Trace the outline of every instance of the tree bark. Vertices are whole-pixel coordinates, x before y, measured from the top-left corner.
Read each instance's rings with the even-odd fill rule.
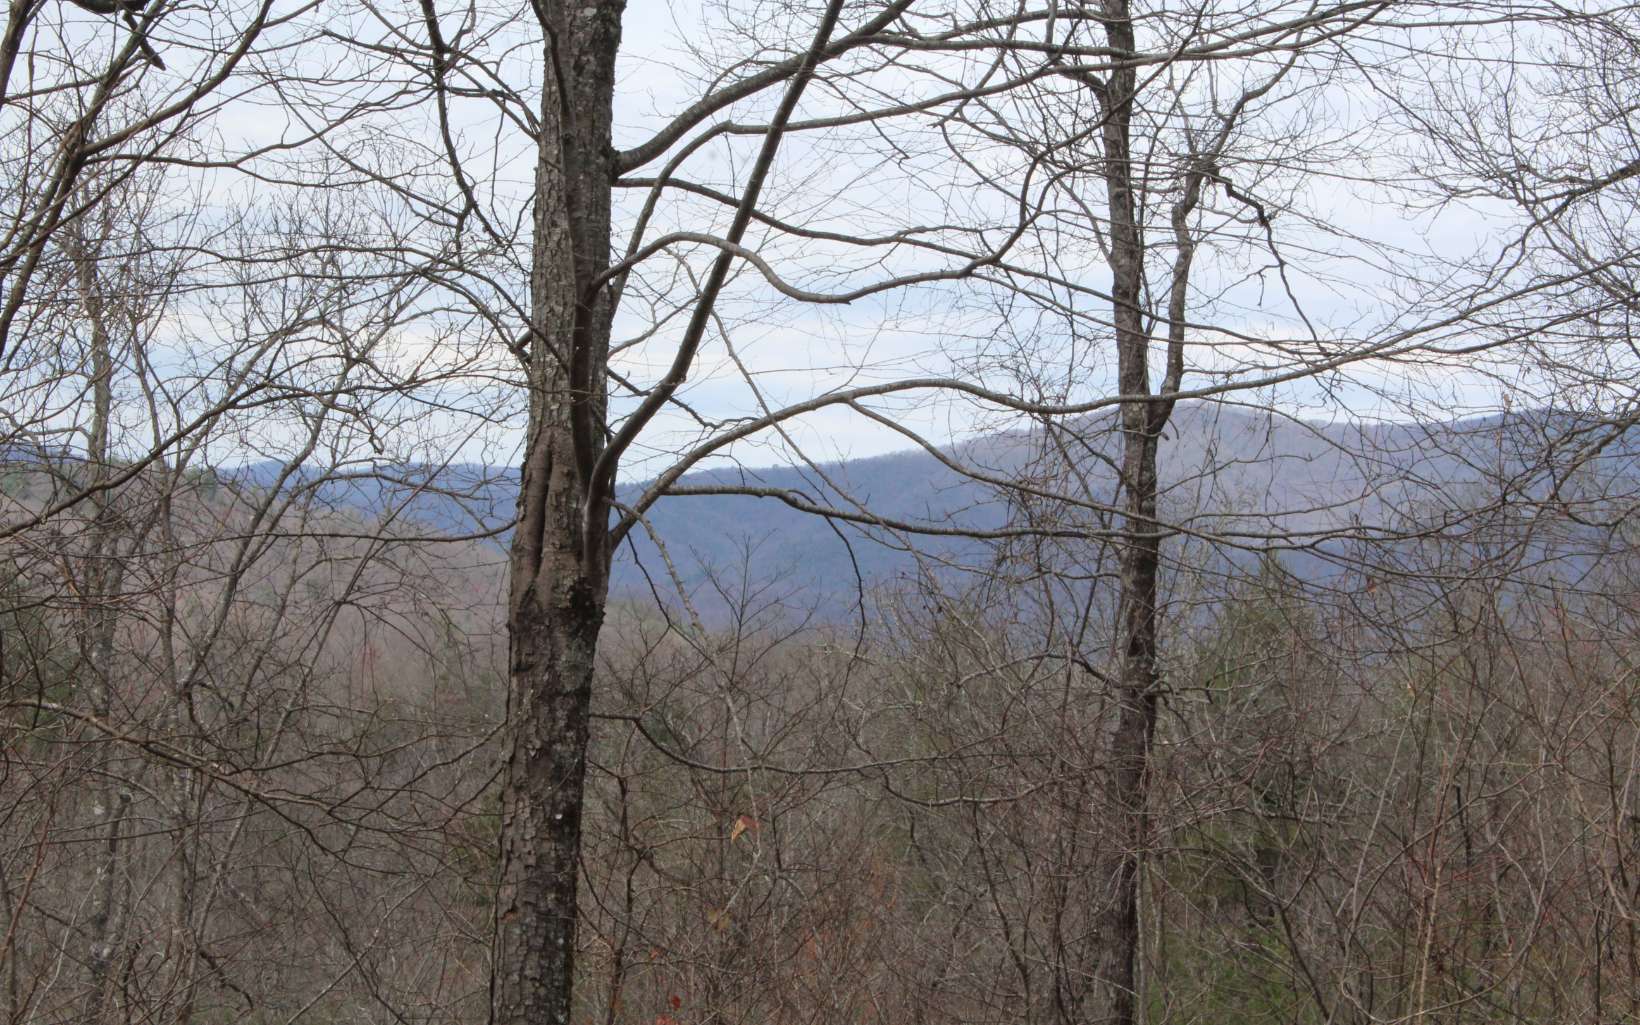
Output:
[[[1148,765],[1158,716],[1157,602],[1161,539],[1157,531],[1157,440],[1170,412],[1170,403],[1136,399],[1120,406],[1121,485],[1125,493],[1124,534],[1120,556],[1116,691],[1117,716],[1110,753],[1111,801],[1117,819],[1111,831],[1109,900],[1101,925],[1105,1020],[1116,1025],[1134,1025],[1138,1020],[1138,966],[1140,951],[1139,895],[1147,826]],[[1150,346],[1141,309],[1145,252],[1138,222],[1131,140],[1136,74],[1131,65],[1111,71],[1096,91],[1100,101],[1105,182],[1110,222],[1109,261],[1119,389],[1124,396],[1151,396],[1149,369]],[[1116,55],[1133,55],[1137,48],[1127,0],[1107,0],[1105,29],[1108,42]]]
[[[100,836],[87,920],[85,961],[87,978],[83,1020],[89,1023],[117,1020],[111,970],[124,944],[130,882],[121,841],[132,794],[116,777],[109,742],[100,737],[91,744],[88,769],[96,833]],[[104,724],[110,722],[114,707],[113,693],[115,636],[118,624],[114,603],[123,583],[122,561],[116,547],[121,529],[113,494],[99,489],[91,498],[92,517],[85,533],[85,553],[79,567],[79,586],[85,606],[79,611],[82,670],[89,714]],[[101,489],[111,473],[113,342],[96,265],[96,243],[80,236],[77,230],[65,238],[88,327],[92,413],[88,427],[85,487]]]
[[[503,783],[499,890],[496,900],[490,1019],[497,1025],[568,1023],[571,1014],[581,816],[595,647],[604,614],[608,579],[607,502],[590,477],[603,443],[606,402],[604,387],[612,307],[608,289],[594,283],[609,264],[611,187],[614,176],[611,106],[623,3],[617,0],[546,1],[536,7],[543,28],[545,69],[536,175],[528,353],[530,415],[510,569],[508,616],[510,651],[508,759]]]

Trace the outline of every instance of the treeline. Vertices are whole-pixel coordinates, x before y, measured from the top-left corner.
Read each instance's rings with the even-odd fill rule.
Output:
[[[150,544],[123,552],[123,589],[91,603],[80,590],[100,555],[31,562],[14,550],[5,587],[5,1007],[10,1021],[485,1021],[500,809],[496,769],[505,698],[495,549],[363,539],[360,521],[284,496],[175,478],[166,502],[125,507]],[[1603,563],[1575,580],[1545,562],[1501,568],[1478,545],[1397,545],[1322,581],[1295,579],[1279,557],[1213,570],[1173,566],[1161,715],[1151,764],[1139,880],[1141,1012],[1152,1022],[1620,1021],[1637,1013],[1640,962],[1634,907],[1640,820],[1632,810],[1640,748],[1633,554],[1615,535]],[[925,579],[876,593],[866,628],[815,621],[789,586],[721,579],[732,620],[705,628],[684,608],[623,607],[611,615],[599,667],[585,816],[576,1020],[604,1022],[1083,1022],[1093,1018],[1113,891],[1109,864],[1127,818],[1110,778],[1120,711],[1096,659],[1114,612],[1096,589],[1084,605],[994,600],[1010,552],[981,591]],[[244,523],[259,514],[282,526],[249,540]],[[87,680],[107,691],[88,709]]]

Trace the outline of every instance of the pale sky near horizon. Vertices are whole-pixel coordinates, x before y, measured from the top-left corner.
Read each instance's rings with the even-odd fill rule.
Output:
[[[1437,212],[1412,210],[1391,190],[1345,180],[1350,173],[1370,170],[1365,164],[1337,168],[1338,180],[1314,179],[1296,199],[1314,219],[1327,221],[1340,237],[1368,238],[1408,260],[1458,260],[1497,245],[1497,223],[1480,203],[1448,205]],[[824,368],[790,363],[790,350],[813,351],[792,341],[801,335],[825,333],[816,323],[737,330],[755,339],[743,356],[766,376],[771,392],[797,399],[811,380],[783,389],[781,382],[811,374],[840,383],[848,377],[850,345],[839,337],[850,330],[871,336],[871,347],[858,347],[853,363],[863,373],[910,366],[933,374],[949,356],[936,337],[903,320],[873,323],[869,308],[833,324],[830,352],[843,356]],[[1276,399],[1295,415],[1325,420],[1343,417],[1399,419],[1414,415],[1414,408],[1401,404],[1413,376],[1444,414],[1464,415],[1497,409],[1500,387],[1487,375],[1361,367],[1322,386],[1286,386]],[[667,5],[668,20],[640,16],[661,5],[638,3],[629,8],[617,114],[630,139],[639,139],[690,99],[671,70],[680,60],[680,38],[698,17],[699,5],[682,0]],[[1391,267],[1373,267],[1353,257],[1303,252],[1316,232],[1277,236],[1297,249],[1286,254],[1289,275],[1307,314],[1322,332],[1347,337],[1351,326],[1372,318],[1375,304],[1391,305]],[[822,459],[867,456],[907,448],[907,439],[853,415],[831,410],[791,428],[806,454]],[[1252,337],[1283,337],[1298,326],[1272,261],[1229,288],[1230,305],[1244,308],[1240,318],[1218,322]],[[1321,107],[1338,121],[1318,128],[1346,146],[1353,131],[1376,133],[1386,151],[1401,141],[1366,123],[1383,114],[1381,99],[1363,88],[1345,87],[1326,89]],[[942,444],[991,424],[960,402],[906,404],[895,414]],[[708,409],[733,400],[735,369],[707,351],[684,393]],[[1204,369],[1225,366],[1251,352],[1245,345],[1197,332],[1193,357]],[[782,168],[825,157],[796,142],[783,153]],[[778,447],[766,450],[776,462],[792,458]],[[1212,282],[1216,268],[1198,267],[1198,276]],[[1259,181],[1243,181],[1240,188],[1258,195]],[[666,438],[668,424],[657,423],[655,436]],[[1237,271],[1219,271],[1216,277],[1225,282]],[[1279,229],[1292,223],[1277,215]]]
[[[1030,320],[1038,311],[986,312],[998,295],[964,284],[941,284],[880,295],[845,306],[803,306],[780,300],[744,261],[723,304],[734,352],[713,337],[679,396],[715,420],[756,413],[757,402],[740,371],[748,371],[763,399],[778,406],[834,388],[901,377],[958,374],[1009,388],[1005,356],[1038,361],[1050,392],[1085,398],[1109,387],[1109,345],[1053,339],[1051,322]],[[1300,98],[1326,146],[1355,162],[1326,165],[1290,192],[1277,178],[1263,179],[1255,146],[1233,173],[1241,190],[1269,202],[1289,281],[1326,346],[1356,345],[1356,336],[1383,337],[1409,298],[1395,272],[1464,258],[1497,247],[1502,219],[1480,202],[1412,210],[1405,191],[1351,179],[1397,170],[1404,139],[1385,127],[1383,99],[1361,85],[1324,85]],[[996,216],[1002,201],[964,184],[970,175],[954,165],[946,178],[928,139],[906,140],[913,152],[873,166],[859,135],[789,138],[765,196],[771,209],[834,230],[843,223],[871,232],[948,215]],[[617,144],[631,146],[689,104],[702,63],[689,52],[709,17],[699,0],[632,0],[627,7],[616,101]],[[1319,419],[1404,417],[1426,409],[1458,416],[1497,408],[1501,386],[1493,375],[1452,370],[1365,364],[1318,382],[1283,385],[1266,396],[1294,415]],[[1199,289],[1219,310],[1206,316],[1236,335],[1191,334],[1197,384],[1231,367],[1281,360],[1267,343],[1304,334],[1270,254],[1254,246],[1197,265]],[[483,183],[496,210],[521,210],[532,164],[526,139],[500,132],[482,104],[457,117],[463,144],[490,167]],[[845,410],[833,408],[788,423],[789,440],[808,457],[823,461],[906,449],[906,437]],[[839,250],[764,240],[775,268],[806,287],[828,290],[858,286],[888,273],[927,269],[914,254],[877,268],[867,260],[829,264]],[[872,407],[942,445],[1000,425],[965,399],[880,400]],[[652,425],[623,467],[626,480],[651,476],[673,450],[699,434],[686,413],[670,409]],[[682,175],[732,188],[759,139],[744,139],[705,147],[682,168]],[[507,423],[490,425],[453,444],[456,459],[515,462],[521,419],[513,409]],[[616,369],[646,381],[658,376],[681,324],[674,321],[649,345],[621,356]],[[225,128],[244,141],[273,141],[292,129],[288,114],[266,108]],[[733,454],[752,466],[791,461],[798,456],[779,435],[737,444]],[[438,333],[412,326],[398,335],[405,360],[443,344]],[[256,202],[259,184],[203,185],[224,207]],[[630,295],[615,328],[618,341],[647,325],[638,296]],[[1084,285],[1101,289],[1105,276],[1094,254],[1071,255]],[[837,112],[838,101],[814,86],[797,117]],[[648,236],[680,227],[721,231],[725,220],[719,207],[707,225],[661,221]],[[527,78],[533,72],[533,50],[525,47],[502,62]],[[776,93],[734,107],[741,118],[767,113]],[[1221,191],[1209,189],[1209,202],[1227,214],[1247,214]],[[220,311],[195,310],[201,337],[232,326],[206,323]],[[711,256],[697,248],[687,257],[690,273],[701,274]],[[1369,239],[1381,248],[1350,251],[1354,239]],[[1005,161],[1006,154],[976,152],[975,159]],[[1280,110],[1261,128],[1280,131]],[[662,253],[645,269],[671,267]],[[406,120],[404,132],[431,132]]]

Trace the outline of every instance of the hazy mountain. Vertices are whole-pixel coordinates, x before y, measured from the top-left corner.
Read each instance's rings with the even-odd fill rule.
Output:
[[[983,564],[989,550],[984,540],[897,531],[897,522],[954,530],[993,531],[1010,523],[1009,503],[998,483],[1019,483],[1044,494],[1069,494],[1094,506],[1112,501],[1120,439],[1112,415],[1090,416],[1050,434],[1024,431],[982,437],[940,450],[940,456],[919,450],[814,467],[716,468],[687,475],[679,484],[684,492],[748,490],[889,521],[881,526],[820,518],[779,499],[742,494],[684,494],[660,499],[618,554],[612,587],[618,597],[656,590],[670,600],[679,584],[711,615],[726,607],[723,591],[751,587],[759,604],[780,599],[835,615],[855,603],[857,571],[869,588],[913,576],[920,562],[940,574],[955,564]],[[1250,559],[1264,545],[1341,550],[1327,535],[1345,530],[1379,535],[1417,521],[1461,528],[1476,511],[1544,497],[1566,476],[1585,499],[1593,488],[1608,500],[1635,490],[1637,445],[1624,434],[1591,422],[1543,413],[1430,425],[1299,421],[1258,410],[1202,404],[1180,406],[1166,432],[1161,462],[1164,516],[1191,532],[1230,538],[1229,559]],[[515,497],[516,470],[459,466],[379,468],[350,478],[309,482],[323,499],[404,531],[412,522],[443,535],[491,532],[503,544]],[[1025,512],[1061,527],[1098,526],[1098,508],[1070,506],[1042,497],[1025,500]],[[1325,572],[1314,551],[1288,555],[1301,572]],[[247,467],[244,479],[264,486],[273,482],[271,467]],[[621,486],[617,499],[628,503],[644,490],[643,483]]]

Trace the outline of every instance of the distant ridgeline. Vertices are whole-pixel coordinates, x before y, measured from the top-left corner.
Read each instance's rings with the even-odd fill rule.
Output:
[[[1370,548],[1376,560],[1401,558],[1436,534],[1464,541],[1484,561],[1493,548],[1517,565],[1576,577],[1620,531],[1637,529],[1624,517],[1640,493],[1640,447],[1631,431],[1557,414],[1534,413],[1435,424],[1351,423],[1318,424],[1245,409],[1198,404],[1179,408],[1162,441],[1163,520],[1180,531],[1166,552],[1180,564],[1215,571],[1245,570],[1273,551],[1290,574],[1317,582],[1347,577]],[[717,468],[690,474],[678,483],[685,494],[660,499],[618,552],[612,587],[615,597],[675,599],[681,586],[703,616],[715,619],[737,604],[780,605],[828,619],[851,615],[861,593],[930,586],[953,592],[995,568],[1017,567],[1024,558],[1048,558],[1061,570],[1096,561],[1100,535],[1115,525],[1114,420],[1108,413],[1043,431],[990,435],[941,449],[941,457],[917,450],[819,467]],[[257,463],[218,473],[222,485],[297,490],[369,529],[404,537],[480,537],[502,549],[509,539],[517,471],[467,464],[378,466],[343,473],[285,472],[275,463]],[[1,450],[0,483],[34,468],[45,456],[15,447]],[[619,487],[617,501],[633,501],[644,485]],[[816,505],[844,514],[829,520],[806,510]],[[1035,535],[998,536],[1026,524]],[[1062,453],[1080,453],[1072,467]]]

